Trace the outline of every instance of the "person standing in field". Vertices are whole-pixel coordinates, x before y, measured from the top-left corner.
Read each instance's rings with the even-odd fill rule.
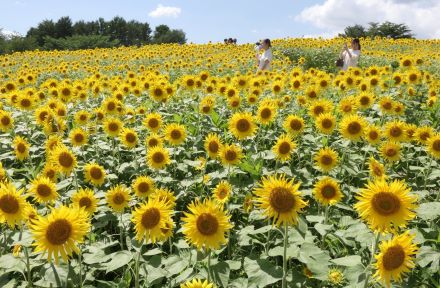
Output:
[[[270,66],[272,61],[273,56],[272,55],[271,43],[270,39],[264,39],[261,44],[257,42],[257,51],[256,56],[258,64],[258,71],[269,70],[270,70]],[[261,55],[261,50],[265,50],[264,51]]]
[[[352,40],[351,44],[351,48],[348,48],[347,43],[344,43],[344,46],[342,51],[341,52],[341,58],[343,59],[343,63],[342,70],[345,71],[350,67],[357,67],[361,51],[361,47],[360,42],[358,38],[356,38]]]

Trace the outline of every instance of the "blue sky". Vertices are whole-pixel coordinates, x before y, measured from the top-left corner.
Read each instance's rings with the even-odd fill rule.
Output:
[[[440,27],[437,23],[437,16],[440,12],[440,1],[436,0],[281,0],[264,1],[256,0],[218,0],[214,1],[190,0],[185,1],[127,0],[123,1],[109,0],[76,0],[72,1],[50,0],[0,0],[1,13],[0,26],[5,31],[15,31],[24,35],[28,29],[45,19],[57,19],[63,16],[70,16],[73,21],[82,20],[96,20],[99,16],[109,20],[115,16],[121,16],[128,20],[133,19],[149,23],[153,28],[160,24],[166,24],[173,28],[183,29],[187,34],[187,40],[198,43],[222,41],[225,37],[237,38],[240,43],[251,42],[263,38],[299,37],[306,36],[320,36],[329,37],[335,35],[348,25],[363,24],[373,21],[381,22],[387,20],[399,23],[407,23],[417,36],[423,38],[440,38]]]

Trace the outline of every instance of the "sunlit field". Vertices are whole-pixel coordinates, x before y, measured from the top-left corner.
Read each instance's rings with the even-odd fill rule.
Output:
[[[376,287],[435,287],[439,286],[440,154],[440,40],[362,40],[361,67],[338,72],[333,65],[345,39],[283,39],[274,41],[272,71],[256,72],[255,46],[214,44],[162,45],[71,51],[36,51],[0,56],[0,287]]]

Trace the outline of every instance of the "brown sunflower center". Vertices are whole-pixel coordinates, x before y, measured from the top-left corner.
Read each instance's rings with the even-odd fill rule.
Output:
[[[373,209],[379,214],[383,216],[388,216],[393,214],[400,210],[401,204],[400,200],[395,195],[388,192],[381,192],[374,195],[371,202],[372,204]]]
[[[348,133],[354,135],[358,134],[361,130],[362,128],[360,124],[361,123],[356,122],[353,122],[349,123],[349,124],[347,128]]]
[[[49,243],[53,245],[63,245],[70,237],[72,233],[72,226],[70,222],[68,220],[64,219],[58,219],[49,224],[47,228],[46,233],[46,238]]]
[[[286,154],[290,152],[291,148],[290,144],[287,142],[283,142],[279,145],[278,152],[281,154]]]
[[[329,155],[324,155],[321,157],[321,161],[320,162],[324,165],[331,165],[333,162],[333,158]]]
[[[247,119],[241,119],[237,121],[236,127],[238,131],[242,132],[246,132],[250,130],[251,125]]]
[[[173,129],[170,134],[171,138],[175,140],[177,140],[181,138],[182,137],[182,133],[178,130],[177,129]]]
[[[227,150],[225,154],[225,159],[228,161],[234,161],[237,157],[237,153],[235,151],[231,150]]]
[[[420,139],[424,141],[425,141],[430,137],[430,133],[428,132],[424,132],[420,133]]]
[[[119,125],[117,123],[113,122],[109,124],[108,127],[109,130],[115,132],[113,131],[117,131],[119,129]]]
[[[52,194],[52,190],[48,185],[44,184],[39,184],[36,189],[37,194],[43,197],[47,197]]]
[[[26,149],[26,147],[23,143],[19,143],[17,146],[17,148],[18,152],[23,153],[25,153]]]
[[[433,141],[432,145],[432,149],[437,152],[440,152],[440,139],[436,139],[438,140]]]
[[[220,199],[224,199],[227,195],[228,194],[226,189],[223,188],[218,191],[218,196]]]
[[[78,133],[79,134],[75,134],[74,137],[75,141],[79,143],[80,143],[84,140],[84,136],[82,134]]]
[[[324,120],[323,118],[322,125],[325,129],[328,129],[332,127],[333,125],[333,121],[331,119],[325,118]]]
[[[261,118],[266,119],[270,118],[272,114],[271,110],[269,108],[266,108],[262,109],[262,110],[260,114]]]
[[[318,106],[314,107],[313,111],[315,115],[319,115],[324,112],[324,108],[321,106]]]
[[[157,128],[159,126],[159,122],[156,118],[152,118],[148,120],[148,126],[152,128]]]
[[[397,150],[396,149],[392,147],[388,147],[385,152],[385,153],[388,157],[392,157],[396,155],[397,154]]]
[[[202,107],[203,114],[204,113],[209,113],[211,109],[211,106],[206,105]]]
[[[101,179],[103,175],[102,170],[98,167],[92,167],[90,170],[90,174],[92,178],[97,180]]]
[[[141,222],[143,227],[147,229],[151,229],[155,227],[160,221],[161,216],[160,212],[157,208],[153,207],[148,209],[142,214],[142,217]]]
[[[149,147],[153,147],[158,145],[158,140],[154,138],[150,138],[148,143]]]
[[[135,143],[136,141],[136,135],[135,137],[134,133],[127,133],[125,136],[126,141],[130,143]]]
[[[24,107],[29,107],[31,104],[30,100],[26,99],[22,99],[21,101],[21,105]]]
[[[360,98],[360,101],[361,105],[365,105],[364,106],[369,104],[370,102],[370,98],[366,96],[364,96]]]
[[[380,167],[376,166],[373,168],[373,172],[376,176],[381,177],[383,174],[382,169]]]
[[[67,152],[63,152],[59,155],[58,159],[59,164],[64,167],[71,167],[73,164],[74,160],[72,156]]]
[[[150,185],[148,183],[144,182],[140,182],[137,187],[138,191],[143,194],[148,192],[150,189]]]
[[[3,116],[1,119],[1,121],[2,125],[7,126],[9,125],[11,121],[9,117],[7,116]]]
[[[79,205],[80,207],[89,208],[92,204],[92,202],[90,198],[88,197],[82,197],[79,201]]]
[[[385,102],[382,106],[384,109],[389,110],[392,108],[392,103],[390,102]]]
[[[377,139],[379,135],[378,135],[377,131],[370,131],[368,135],[370,136],[368,137],[372,140],[376,140]]]
[[[5,195],[0,198],[0,210],[7,214],[15,214],[19,209],[19,203],[16,198],[11,195]]]
[[[404,263],[405,259],[405,253],[403,249],[400,245],[389,247],[383,256],[383,266],[385,270],[390,271],[398,268]]]
[[[203,235],[208,236],[215,234],[218,231],[219,225],[218,221],[216,217],[209,213],[203,213],[197,217],[196,223],[198,231]]]
[[[217,153],[219,149],[219,145],[218,142],[214,141],[210,141],[208,147],[210,152],[215,153]]]
[[[290,122],[290,128],[295,131],[299,131],[302,127],[302,125],[301,121],[300,121],[296,119],[295,119],[291,121]]]
[[[403,131],[398,127],[392,127],[390,130],[390,135],[394,137],[398,137],[402,135]]]
[[[269,201],[271,206],[276,212],[281,213],[289,212],[295,205],[295,199],[291,192],[287,189],[283,187],[277,187],[271,190],[269,197]]]
[[[324,198],[328,199],[332,199],[336,194],[336,190],[334,186],[329,184],[322,187],[321,193]]]
[[[162,163],[165,159],[165,157],[162,152],[158,151],[153,154],[152,159],[155,163]]]
[[[123,194],[121,193],[116,193],[113,197],[113,201],[116,205],[120,205],[124,203],[125,202],[125,198]]]

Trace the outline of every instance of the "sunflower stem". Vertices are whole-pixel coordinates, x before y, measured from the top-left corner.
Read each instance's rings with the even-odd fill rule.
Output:
[[[83,287],[82,268],[82,254],[81,247],[78,254],[79,270],[79,287],[83,288],[81,287]]]
[[[370,260],[368,265],[367,268],[370,271],[367,271],[366,279],[364,284],[364,288],[367,288],[369,283],[369,279],[371,275],[370,269],[372,264],[379,240],[380,236],[380,233],[378,233],[375,235],[375,239],[373,240],[371,254]]]
[[[328,216],[330,208],[330,205],[326,205],[324,213],[324,224],[325,226],[328,222]]]
[[[207,279],[209,283],[211,279],[211,250],[209,249],[207,249],[208,257],[207,269],[208,279]]]
[[[287,286],[287,264],[287,251],[288,229],[288,225],[286,224],[284,224],[284,232],[283,257],[283,271],[282,284],[282,288],[286,288]]]
[[[123,233],[124,229],[122,217],[122,213],[120,213],[120,239],[121,250],[124,250],[123,239]]]
[[[26,259],[26,267],[27,279],[26,279],[28,283],[27,282],[27,287],[33,287],[31,276],[31,272],[30,265],[29,255],[27,246],[24,246],[24,251]]]
[[[135,288],[139,288],[140,287],[139,284],[140,284],[139,279],[139,271],[140,265],[141,249],[143,247],[140,247],[140,249],[137,253],[137,255],[135,265]]]

